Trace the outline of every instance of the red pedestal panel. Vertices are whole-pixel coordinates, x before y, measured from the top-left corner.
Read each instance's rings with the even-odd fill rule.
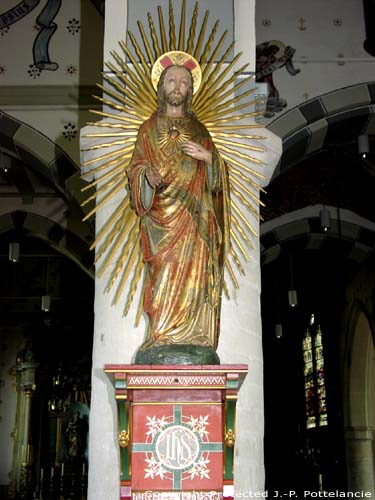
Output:
[[[105,372],[113,378],[119,417],[119,441],[121,452],[120,499],[131,498],[138,500],[216,500],[233,497],[233,454],[235,438],[235,408],[237,393],[247,372],[247,365],[172,366],[168,365],[105,365]]]

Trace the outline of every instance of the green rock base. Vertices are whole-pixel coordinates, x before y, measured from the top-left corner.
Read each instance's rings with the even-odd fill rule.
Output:
[[[135,360],[136,365],[220,365],[220,360],[214,349],[209,347],[185,344],[176,344],[174,345],[166,345],[153,347],[143,350],[139,350],[136,355]]]

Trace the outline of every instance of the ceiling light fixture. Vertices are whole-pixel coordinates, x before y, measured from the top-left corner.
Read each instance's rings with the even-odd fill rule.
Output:
[[[326,232],[330,229],[331,225],[331,221],[330,212],[326,207],[323,207],[321,211],[320,209],[320,226],[322,230],[322,231]]]
[[[277,323],[276,325],[275,323],[275,335],[277,339],[278,339],[282,338],[283,332],[282,328],[282,324],[281,323]]]
[[[367,135],[361,135],[359,136],[358,137],[358,152],[361,156],[361,157],[365,159],[369,153],[370,152],[369,141],[369,136]]]
[[[19,261],[20,251],[20,244],[17,242],[10,242],[9,247],[9,261],[10,261],[15,263]]]
[[[49,312],[51,307],[51,296],[47,295],[43,295],[42,298],[41,303],[41,307],[42,311],[47,312]]]

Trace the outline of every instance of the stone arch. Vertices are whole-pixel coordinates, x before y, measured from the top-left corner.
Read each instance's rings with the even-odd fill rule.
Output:
[[[73,261],[87,273],[94,278],[93,252],[90,251],[86,242],[76,234],[68,228],[56,221],[36,213],[23,211],[15,211],[4,214],[0,214],[0,235],[9,232],[21,232],[26,237],[32,237],[40,239],[46,242],[50,246]]]
[[[331,226],[329,232],[323,233],[320,226],[320,210],[324,207],[320,205],[313,205],[281,216],[261,225],[260,246],[261,256],[263,265],[276,259],[280,254],[284,245],[289,244],[292,239],[304,240],[306,249],[315,250],[320,250],[329,239],[341,240],[346,250],[347,258],[363,264],[367,259],[375,257],[375,224],[347,210],[325,205],[325,208],[329,210],[331,215]]]
[[[58,191],[65,196],[68,196],[67,185],[68,179],[79,172],[79,168],[75,163],[59,146],[46,136],[31,126],[7,114],[3,111],[0,111],[0,145],[1,149],[14,158],[28,165],[32,165],[34,169],[55,185]]]
[[[364,304],[357,299],[353,304],[348,324],[344,364],[344,386],[345,390],[344,399],[345,419],[346,423],[345,434],[347,457],[348,482],[350,491],[367,491],[374,492],[375,485],[374,474],[374,453],[373,449],[374,437],[375,406],[373,400],[373,394],[375,390],[375,354],[373,338],[373,322]]]
[[[274,173],[274,178],[293,165],[333,144],[347,140],[351,140],[361,134],[375,134],[375,82],[368,82],[342,88],[317,97],[305,102],[285,113],[270,123],[267,128],[283,139],[283,155]]]
[[[11,198],[0,206],[0,234],[9,231],[21,230],[24,234],[34,236],[44,240],[51,246],[78,264],[84,271],[93,276],[93,264],[94,254],[88,249],[94,238],[94,227],[90,222],[81,222],[85,214],[79,205],[81,196],[80,189],[84,183],[80,177],[80,169],[70,157],[53,141],[31,126],[5,113],[0,110],[0,147],[2,152],[6,154],[10,167],[22,165],[19,176],[19,185],[10,186],[14,191]],[[31,177],[31,171],[39,176],[51,188],[48,199],[38,195],[33,188]]]
[[[375,388],[375,383],[372,388],[368,386],[375,377],[374,368],[372,364],[375,352],[374,353],[373,333],[374,327],[373,322],[365,304],[357,299],[354,301],[350,315],[346,335],[346,343],[344,371],[344,376],[346,393],[344,399],[346,403],[346,425],[357,427],[371,427],[371,420],[373,420],[371,413],[371,407],[369,406],[371,395]]]

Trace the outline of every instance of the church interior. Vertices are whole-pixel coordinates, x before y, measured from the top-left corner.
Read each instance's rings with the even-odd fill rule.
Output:
[[[257,81],[272,87],[274,100],[265,96],[259,121],[283,139],[283,154],[272,178],[263,194],[259,235],[261,274],[261,294],[265,432],[264,439],[265,490],[269,492],[336,491],[370,491],[374,495],[375,357],[375,203],[375,82],[373,76],[375,45],[369,26],[375,15],[373,0],[334,2],[327,12],[334,40],[338,29],[344,30],[354,3],[362,5],[353,20],[357,53],[338,56],[336,46],[326,66],[345,73],[324,77],[314,69],[316,81],[305,96],[303,73],[309,78],[309,65],[304,58],[309,41],[279,61],[259,45],[266,40],[284,39],[275,46],[279,53],[290,43],[287,39],[292,22],[288,16],[283,30],[277,24],[279,6],[276,1],[256,2]],[[89,118],[89,108],[100,109],[91,96],[101,76],[105,7],[105,0],[65,1],[54,21],[65,30],[50,46],[50,56],[59,59],[60,70],[48,73],[51,82],[39,83],[43,76],[23,81],[17,57],[5,56],[7,39],[19,41],[23,51],[34,35],[35,12],[0,29],[0,118],[0,498],[86,499],[91,372],[95,299],[94,256],[90,246],[95,238],[95,220],[81,221],[91,208],[79,206],[82,200],[79,166],[79,130]],[[62,46],[67,35],[77,53],[77,61],[95,49],[95,64],[88,69],[88,76],[69,74],[79,63],[70,64]],[[319,14],[307,11],[296,20],[297,34],[302,36]],[[260,57],[270,67],[272,79],[261,76]],[[8,0],[0,8],[6,14],[20,3]],[[25,23],[30,25],[29,42],[21,41]],[[56,141],[47,136],[51,121],[55,130]],[[291,13],[297,2],[288,0],[285,10]],[[77,21],[81,27],[75,38],[70,35]],[[91,22],[91,33],[85,32],[85,22]],[[45,113],[45,130],[39,125]],[[28,68],[36,74],[37,66]]]

